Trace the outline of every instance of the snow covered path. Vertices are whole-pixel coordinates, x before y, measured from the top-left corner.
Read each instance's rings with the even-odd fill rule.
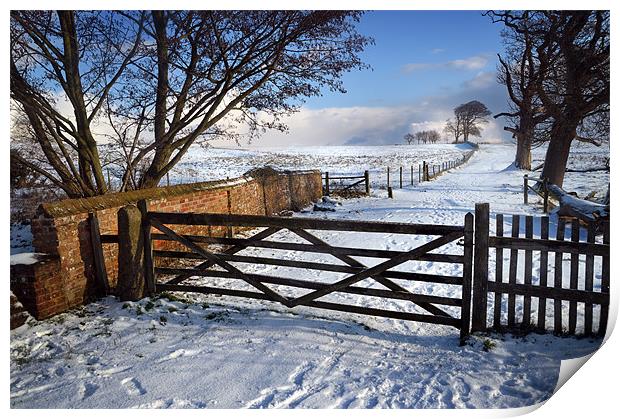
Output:
[[[124,304],[111,297],[55,318],[17,329],[11,333],[11,406],[18,408],[122,408],[126,407],[221,408],[310,407],[333,408],[498,408],[527,406],[546,400],[555,388],[561,359],[583,356],[594,351],[601,341],[531,334],[526,337],[492,335],[472,337],[467,346],[458,347],[458,330],[449,327],[302,308],[288,310],[276,304],[226,297],[187,294],[180,300],[171,296]],[[427,223],[462,224],[465,212],[472,211],[476,202],[491,202],[491,212],[531,214],[534,209],[521,205],[521,172],[507,169],[514,153],[511,146],[482,146],[468,165],[422,185],[395,191],[395,200],[386,199],[384,190],[372,197],[343,201],[333,213],[306,213],[301,216]],[[380,237],[330,233],[320,235],[331,244],[393,249],[411,246],[426,238],[391,235]],[[456,276],[458,269],[422,262],[408,262],[407,268]],[[421,284],[410,289],[438,295],[459,296],[459,287]],[[292,275],[291,268],[263,267],[255,272],[285,276]],[[307,273],[306,279],[330,282],[342,276]],[[347,296],[347,304],[372,304],[371,297]],[[379,307],[388,309],[410,309],[405,302],[389,302]],[[221,286],[230,282],[208,278],[195,282]],[[246,254],[271,255],[271,250],[248,250]],[[456,252],[456,247],[446,246],[446,252]],[[309,257],[284,252],[292,258]],[[360,286],[375,286],[369,279]],[[322,260],[316,255],[304,260]]]

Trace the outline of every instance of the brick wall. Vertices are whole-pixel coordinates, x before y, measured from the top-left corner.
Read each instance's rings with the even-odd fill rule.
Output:
[[[29,264],[11,265],[10,270],[10,286],[13,293],[30,314],[37,318],[45,318],[63,311],[67,310],[70,306],[64,297],[65,293],[64,286],[64,282],[59,274],[60,270],[60,260],[58,256],[49,255],[40,259],[38,263]]]
[[[227,213],[239,214],[272,215],[284,210],[299,210],[322,196],[320,171],[284,172],[264,169],[247,173],[244,177],[222,181],[207,182],[120,193],[85,199],[74,199],[41,205],[32,221],[33,243],[35,251],[48,254],[51,258],[41,264],[11,266],[11,289],[32,315],[39,319],[45,318],[82,304],[94,298],[97,292],[88,218],[90,211],[97,214],[101,234],[117,234],[117,210],[122,207],[146,198],[150,210],[166,212]],[[116,244],[103,244],[103,252],[111,290],[116,286],[118,257]],[[236,233],[220,226],[176,226],[175,230],[182,233],[199,235],[222,236]],[[154,245],[158,248],[177,248],[177,243],[159,241]]]

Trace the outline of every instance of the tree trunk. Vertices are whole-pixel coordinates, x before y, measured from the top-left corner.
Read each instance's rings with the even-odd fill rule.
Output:
[[[515,166],[520,169],[531,170],[531,136],[525,133],[519,133],[516,135],[517,143],[517,149],[515,159]]]
[[[541,177],[548,179],[549,183],[562,187],[570,150],[570,145],[576,134],[576,127],[572,126],[562,125],[557,126],[554,124],[551,131],[551,139],[546,153],[544,166]]]

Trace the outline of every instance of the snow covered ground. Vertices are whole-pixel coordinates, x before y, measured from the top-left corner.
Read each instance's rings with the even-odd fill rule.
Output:
[[[11,406],[18,408],[195,407],[218,408],[251,407],[290,407],[499,408],[528,406],[550,398],[556,384],[561,360],[583,356],[596,350],[601,341],[533,334],[523,337],[494,335],[472,337],[465,347],[458,347],[458,331],[450,327],[303,308],[289,310],[276,304],[236,298],[178,294],[124,304],[110,297],[78,310],[11,331]],[[490,202],[492,214],[541,214],[540,209],[522,204],[522,172],[510,168],[514,153],[513,146],[483,145],[466,166],[453,170],[434,181],[394,191],[394,200],[386,199],[385,191],[376,190],[373,196],[343,201],[328,213],[304,212],[302,216],[423,223],[462,224],[464,215],[478,202]],[[315,232],[331,244],[397,250],[414,247],[429,237]],[[351,304],[369,305],[394,310],[415,310],[405,302],[378,302],[367,296],[328,297],[324,301],[336,298]],[[458,276],[459,266],[424,262],[410,262],[398,268]],[[460,287],[414,283],[409,287],[413,291],[460,297]],[[289,267],[258,266],[253,272],[277,276],[294,275]],[[335,263],[326,256],[309,256],[277,251],[291,258]],[[307,274],[304,279],[332,282],[343,274]],[[194,279],[198,283],[224,285],[234,280]],[[275,255],[271,250],[246,250],[244,254]],[[454,253],[460,250],[456,243],[443,247],[441,252]],[[359,258],[363,263],[372,264],[378,260]],[[236,288],[251,287],[235,281]],[[374,286],[370,279],[359,286]],[[292,234],[281,238],[293,240]]]
[[[255,147],[242,149],[226,148],[203,148],[195,145],[170,173],[170,183],[185,183],[239,176],[254,168],[267,165],[279,169],[292,170],[319,169],[333,176],[352,174],[361,175],[365,170],[369,170],[372,186],[386,188],[386,168],[390,165],[392,181],[396,179],[398,168],[403,165],[405,183],[410,184],[410,167],[414,165],[414,184],[418,179],[418,165],[424,161],[433,164],[460,159],[471,147],[464,144],[428,144],[424,145],[356,146]]]

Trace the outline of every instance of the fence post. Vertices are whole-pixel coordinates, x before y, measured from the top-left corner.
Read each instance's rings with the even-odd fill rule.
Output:
[[[474,221],[472,213],[467,213],[465,216],[464,231],[464,253],[463,276],[462,296],[460,338],[460,345],[462,346],[466,344],[466,339],[469,335],[470,331],[471,303],[472,279],[472,262]]]
[[[387,170],[387,187],[390,188],[390,169],[388,165]]]
[[[391,186],[388,186],[387,190],[388,192],[388,198],[393,198],[393,191]]]
[[[414,167],[415,166],[411,165],[411,171],[410,182],[412,186],[414,184],[413,180],[414,176]]]
[[[423,161],[422,170],[423,171],[422,178],[423,181],[428,181],[428,166],[426,162],[427,161]]]
[[[367,170],[366,169],[364,173],[365,185],[366,195],[370,195],[370,190],[369,175],[369,171]]]
[[[528,176],[526,173],[524,176],[524,181],[523,194],[524,204],[528,204]]]
[[[329,196],[330,192],[329,187],[329,172],[325,172],[325,195],[328,196]]]
[[[404,167],[400,166],[400,189],[402,189],[403,185],[403,168]]]
[[[136,301],[144,298],[147,291],[145,280],[146,276],[146,270],[143,262],[144,252],[144,235],[142,229],[142,218],[141,211],[134,205],[128,205],[119,209],[117,213],[118,231],[118,275],[116,293],[121,301]]]
[[[545,214],[547,214],[549,209],[548,204],[549,197],[548,184],[548,179],[544,177],[543,182],[543,191],[544,195],[543,200],[543,209]]]
[[[144,260],[144,279],[146,288],[146,292],[150,295],[154,295],[156,291],[153,258],[151,232],[151,226],[148,217],[148,204],[146,200],[141,200],[136,203],[141,213],[141,227],[143,238]]]
[[[170,186],[170,183],[169,172],[167,172],[166,175],[167,186]]]
[[[488,280],[489,235],[489,203],[477,203],[475,206],[475,218],[474,263],[473,295],[472,302],[472,332],[486,331]]]
[[[109,294],[109,285],[105,263],[100,235],[100,230],[98,220],[96,213],[92,212],[88,215],[91,238],[91,242],[93,254],[93,259],[95,271],[96,281],[99,288],[99,292],[104,296]]]

